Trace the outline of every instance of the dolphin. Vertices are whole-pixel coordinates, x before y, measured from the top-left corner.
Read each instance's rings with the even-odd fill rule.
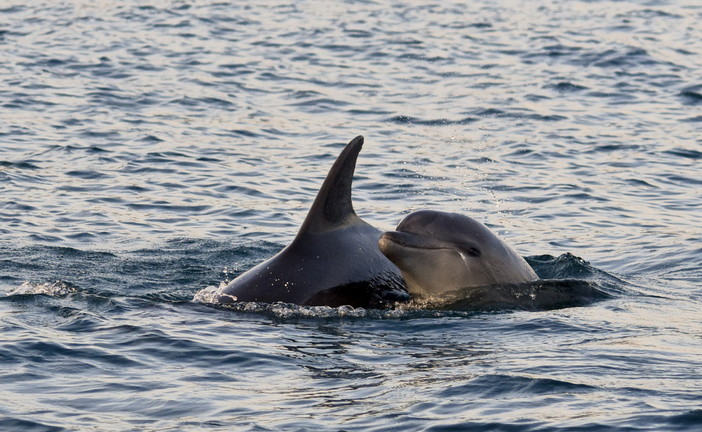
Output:
[[[497,284],[514,284],[530,282],[538,280],[538,276],[525,260],[514,250],[500,239],[483,224],[465,215],[429,210],[420,210],[406,216],[395,230],[383,233],[379,241],[379,248],[388,258],[400,268],[409,292],[413,298],[429,298],[439,296],[443,293],[474,287],[481,287]]]
[[[378,244],[382,231],[363,221],[354,211],[351,198],[352,180],[358,155],[365,139],[359,135],[346,145],[331,168],[294,240],[278,254],[254,267],[237,277],[220,291],[218,303],[247,302],[281,302],[312,306],[323,305],[334,307],[345,305],[370,308],[382,308],[397,300],[407,300],[408,296],[402,276],[398,268],[379,251]]]

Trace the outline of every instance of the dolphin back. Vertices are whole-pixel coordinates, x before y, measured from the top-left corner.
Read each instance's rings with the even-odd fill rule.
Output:
[[[364,140],[362,136],[358,136],[348,143],[337,158],[326,177],[301,227],[292,243],[276,255],[249,270],[232,281],[223,291],[219,302],[244,301],[273,303],[279,301],[304,305],[325,305],[335,307],[343,305],[358,307],[384,307],[386,303],[407,298],[406,287],[398,268],[379,251],[378,244],[381,231],[361,220],[354,212],[351,197],[352,183],[356,162]]]

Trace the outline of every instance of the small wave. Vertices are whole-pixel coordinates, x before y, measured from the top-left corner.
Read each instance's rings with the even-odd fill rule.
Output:
[[[387,122],[397,124],[406,124],[428,126],[462,125],[468,124],[476,121],[479,119],[472,117],[467,117],[455,120],[445,119],[422,119],[404,115],[399,115],[388,119]]]
[[[40,168],[36,165],[27,161],[13,162],[0,160],[0,168],[14,168],[19,169],[36,170]]]
[[[368,310],[363,308],[354,308],[350,306],[331,307],[325,306],[304,306],[280,302],[272,303],[248,302],[238,302],[238,299],[234,296],[223,293],[228,283],[223,282],[217,287],[213,286],[209,286],[198,291],[193,297],[193,301],[199,303],[217,306],[226,309],[240,312],[263,313],[278,318],[323,318],[346,317],[364,317],[368,315]],[[221,297],[229,298],[234,302],[222,302]]]
[[[89,180],[100,179],[108,176],[107,175],[93,170],[71,170],[73,171],[68,171],[63,174],[72,177]]]
[[[688,87],[682,90],[679,94],[683,101],[684,105],[697,105],[702,104],[702,85],[696,85],[694,86]]]
[[[13,417],[9,416],[0,420],[0,429],[10,431],[14,430],[31,431],[61,431],[66,429],[51,424],[28,420],[20,417]]]
[[[579,280],[540,280],[535,282],[518,284],[501,284],[482,287],[472,287],[446,293],[437,298],[433,298],[418,305],[433,309],[483,312],[488,311],[493,312],[517,310],[540,311],[585,306],[595,302],[612,298],[612,296],[599,288],[595,283]]]
[[[343,306],[336,307],[322,306],[304,306],[280,302],[272,303],[246,302],[238,302],[229,304],[205,303],[207,304],[225,310],[241,313],[248,313],[267,316],[272,319],[277,320],[316,319],[361,319],[396,320],[455,317],[469,317],[475,315],[475,311],[460,311],[404,308],[386,309],[366,309],[361,307]],[[196,294],[197,298],[202,299],[203,297]]]
[[[560,93],[569,93],[576,92],[588,89],[587,87],[577,84],[575,84],[569,81],[561,81],[556,83],[545,86],[547,88],[553,89]]]
[[[344,101],[327,98],[317,98],[315,99],[311,99],[305,100],[291,104],[291,106],[305,107],[306,106],[322,106],[328,108],[334,106],[340,107],[341,106],[346,106],[350,104]]]
[[[577,279],[587,278],[596,274],[597,270],[585,260],[570,253],[566,253],[556,257],[549,255],[542,255],[527,257],[527,261],[542,279],[560,279],[579,278]]]
[[[279,302],[274,303],[244,302],[238,302],[236,297],[224,294],[223,289],[228,285],[223,282],[217,287],[209,286],[198,291],[193,298],[194,302],[215,306],[238,312],[263,314],[278,319],[301,318],[330,318],[353,317],[358,318],[368,316],[369,310],[362,308],[355,308],[348,306],[343,306],[334,308],[326,306],[303,306]],[[228,296],[235,302],[232,303],[224,303],[220,300],[222,296]]]
[[[19,286],[11,290],[8,294],[8,296],[22,295],[45,295],[53,297],[62,297],[77,292],[76,288],[66,283],[61,281],[38,283],[34,283],[26,281]]]
[[[680,121],[694,123],[698,122],[702,122],[702,115],[700,116],[690,117],[682,120]]]
[[[222,282],[218,287],[208,286],[196,292],[192,300],[197,303],[208,304],[221,304],[220,297],[225,296],[229,297],[232,301],[236,302],[238,299],[234,296],[228,295],[223,293],[223,289],[227,286],[225,282]]]
[[[702,159],[702,152],[696,150],[684,148],[676,148],[663,152],[663,153],[674,156],[679,157],[696,160]]]
[[[690,427],[689,430],[693,430],[698,427],[702,424],[702,409],[692,409],[692,410],[679,414],[671,416],[667,419],[667,423],[671,425],[675,425],[677,427]]]
[[[441,396],[448,397],[464,394],[479,394],[484,398],[494,398],[498,397],[505,398],[512,394],[533,394],[531,395],[570,393],[568,394],[581,393],[588,393],[598,389],[592,386],[554,379],[544,378],[535,378],[527,376],[516,376],[497,374],[487,374],[476,378],[465,384],[447,388],[441,392]]]
[[[277,319],[302,318],[349,318],[399,319],[456,316],[468,316],[482,312],[505,312],[517,310],[540,311],[571,307],[585,306],[594,302],[613,298],[610,294],[602,290],[594,283],[577,280],[540,280],[532,283],[493,285],[485,287],[473,287],[450,292],[436,298],[394,302],[388,309],[374,309],[356,308],[349,306],[332,307],[326,306],[308,306],[283,303],[238,302],[236,297],[228,295],[234,302],[223,302],[221,296],[228,296],[222,290],[228,285],[223,282],[219,287],[209,286],[198,291],[192,299],[196,302],[238,312],[265,314]]]
[[[292,319],[326,319],[349,318],[394,319],[425,318],[430,317],[463,316],[468,314],[461,311],[444,311],[424,309],[417,305],[398,303],[388,309],[368,309],[360,307],[355,308],[347,305],[338,307],[322,306],[307,306],[281,302],[272,303],[252,302],[238,302],[233,296],[234,303],[221,303],[222,290],[228,285],[223,281],[218,287],[209,286],[198,291],[193,298],[194,302],[203,304],[235,312],[259,314],[266,315],[273,319],[283,320]]]

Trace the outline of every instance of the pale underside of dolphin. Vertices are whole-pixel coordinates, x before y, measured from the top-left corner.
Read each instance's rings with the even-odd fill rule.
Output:
[[[331,168],[311,208],[294,240],[278,254],[254,267],[236,278],[224,288],[218,299],[220,303],[229,303],[237,301],[270,303],[283,302],[304,305],[323,305],[335,307],[346,305],[357,307],[386,307],[390,301],[407,299],[406,287],[398,268],[379,251],[378,240],[383,232],[360,219],[354,211],[351,199],[352,180],[358,155],[365,140],[360,135],[347,144]]]

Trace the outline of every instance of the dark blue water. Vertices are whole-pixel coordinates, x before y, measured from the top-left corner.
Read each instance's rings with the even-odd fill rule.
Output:
[[[127,1],[0,2],[0,430],[275,430],[696,431],[702,429],[702,56],[702,5],[693,0],[661,1],[294,2]],[[280,250],[292,239],[329,167],[344,144],[359,133],[367,137],[353,183],[356,212],[375,226],[390,230],[410,211],[423,208],[460,212],[485,222],[528,259],[541,277],[596,289],[607,296],[581,306],[539,310],[408,309],[382,310],[247,304],[224,310],[192,300],[207,287],[218,286]]]

